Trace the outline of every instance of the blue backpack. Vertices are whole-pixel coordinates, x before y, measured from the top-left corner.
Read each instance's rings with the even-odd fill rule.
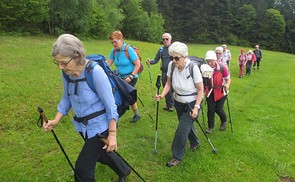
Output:
[[[66,75],[63,71],[63,74],[65,78],[68,82],[73,82],[86,81],[91,90],[96,93],[96,91],[93,84],[93,68],[98,65],[102,67],[108,78],[111,85],[113,94],[115,99],[115,103],[117,106],[117,111],[120,117],[127,111],[125,110],[129,110],[129,106],[134,104],[136,102],[137,98],[137,92],[135,88],[120,78],[118,76],[117,72],[110,69],[106,62],[106,58],[102,55],[98,54],[92,54],[85,57],[89,60],[90,60],[86,66],[85,71],[86,78],[84,79],[76,80],[74,81],[69,78],[69,75]]]

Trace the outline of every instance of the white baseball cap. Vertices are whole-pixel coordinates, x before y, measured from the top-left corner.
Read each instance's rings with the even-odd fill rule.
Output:
[[[217,60],[217,59],[215,51],[211,50],[210,50],[206,52],[205,59],[208,60]]]

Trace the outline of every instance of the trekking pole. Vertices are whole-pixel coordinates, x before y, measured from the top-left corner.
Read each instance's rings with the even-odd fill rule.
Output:
[[[228,110],[228,114],[229,116],[231,129],[231,133],[233,133],[232,121],[230,113],[229,103],[228,98],[228,92],[225,88],[226,93],[226,97]]]
[[[114,153],[116,153],[126,164],[130,167],[132,171],[134,171],[139,178],[144,182],[145,182],[145,181],[139,173],[125,160],[118,152],[114,151]],[[102,136],[97,134],[98,138],[105,144],[108,145],[108,140],[107,140]]]
[[[148,64],[148,69],[150,82],[151,94],[151,98],[153,102],[153,105],[155,105],[155,103],[153,91],[152,84],[152,77],[150,69],[150,64]]]
[[[204,126],[205,124],[204,115],[204,111],[203,106],[201,106],[202,118]]]
[[[212,148],[212,152],[213,154],[217,154],[219,152],[217,150],[213,145],[207,135],[199,122],[197,118],[193,119],[197,122],[202,131],[206,138],[208,142]],[[191,112],[192,112],[192,109],[190,105],[189,104],[188,102],[187,104],[188,106]]]
[[[75,172],[75,170],[71,162],[62,146],[55,133],[53,129],[52,128],[51,132],[53,135],[59,146],[61,150],[64,154],[73,171]],[[43,121],[45,121],[47,124],[48,120],[42,108],[38,106],[38,109],[37,109],[40,115],[39,120],[38,120],[40,123],[40,125],[36,124],[40,127],[44,126],[43,125]]]
[[[152,121],[154,122],[154,120],[146,108],[144,104],[141,99],[140,99],[138,95],[137,94],[137,99],[138,99],[145,110],[145,113],[147,113]]]
[[[156,118],[156,124],[155,139],[155,145],[154,152],[152,153],[157,154],[157,135],[158,125],[158,121],[159,105],[159,101],[157,101],[157,105]],[[161,75],[158,75],[156,84],[157,90],[157,95],[161,94],[160,93],[161,81]]]

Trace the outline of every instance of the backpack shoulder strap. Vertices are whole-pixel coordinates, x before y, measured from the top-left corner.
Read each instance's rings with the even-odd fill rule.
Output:
[[[129,46],[130,45],[126,44],[124,51],[127,58],[131,61],[130,58],[128,50]]]
[[[192,78],[194,80],[194,72],[193,71],[195,65],[197,65],[193,63],[195,62],[191,61],[189,65],[189,71],[190,75]],[[194,81],[194,82],[195,82],[196,81]]]
[[[68,84],[71,80],[69,77],[69,75],[68,75],[63,71],[62,70],[63,77],[67,80]]]
[[[172,83],[172,78],[175,67],[175,66],[172,62],[171,65],[171,72],[170,77]]]
[[[85,73],[86,81],[91,90],[96,93],[96,91],[94,87],[93,80],[93,70],[94,68],[97,64],[97,62],[91,61],[89,61],[86,66],[85,71]]]

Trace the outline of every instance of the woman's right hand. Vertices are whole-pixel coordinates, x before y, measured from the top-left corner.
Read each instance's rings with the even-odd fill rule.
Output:
[[[151,59],[147,58],[146,63],[148,65],[150,65],[150,60]]]
[[[155,96],[157,102],[159,102],[161,98],[163,98],[161,94]]]
[[[48,120],[47,124],[46,122],[43,122],[43,127],[46,132],[49,131],[50,131],[57,125],[58,121],[54,120]]]

